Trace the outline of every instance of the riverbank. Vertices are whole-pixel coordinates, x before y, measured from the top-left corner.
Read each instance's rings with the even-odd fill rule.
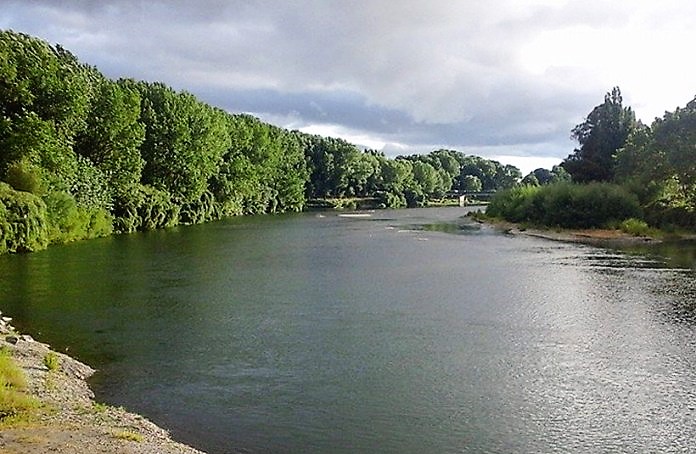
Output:
[[[600,246],[621,246],[639,244],[656,244],[664,241],[664,237],[648,235],[633,235],[618,229],[557,229],[537,227],[528,227],[502,220],[480,216],[474,217],[477,222],[486,224],[497,230],[510,235],[538,237],[548,240]],[[679,235],[674,238],[685,239],[693,238],[693,236]]]
[[[97,403],[86,381],[95,371],[90,367],[66,355],[52,351],[48,345],[34,340],[31,336],[19,334],[10,324],[10,319],[5,317],[0,320],[0,348],[9,352],[11,357],[23,372],[26,382],[22,392],[39,404],[18,421],[6,422],[0,414],[0,454],[43,454],[48,453],[75,454],[95,453],[112,454],[199,454],[203,452],[172,440],[167,432],[141,416],[122,409]]]

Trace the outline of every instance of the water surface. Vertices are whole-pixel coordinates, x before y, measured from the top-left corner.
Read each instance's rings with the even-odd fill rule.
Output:
[[[0,302],[3,312],[11,313],[21,328],[100,369],[91,382],[100,399],[138,411],[170,429],[177,438],[213,453],[244,452],[374,453],[583,452],[684,452],[696,446],[696,289],[693,259],[672,259],[660,251],[615,251],[532,238],[507,236],[461,219],[465,208],[377,211],[366,217],[340,217],[330,213],[244,218],[204,225],[83,242],[28,255],[0,257]]]

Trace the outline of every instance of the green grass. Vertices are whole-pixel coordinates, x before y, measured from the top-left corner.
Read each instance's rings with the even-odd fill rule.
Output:
[[[113,436],[118,439],[137,442],[141,442],[145,439],[141,434],[128,430],[123,430],[119,431],[113,432]]]
[[[60,359],[55,352],[49,352],[43,357],[43,362],[49,371],[55,371],[59,369],[60,365]]]
[[[23,370],[16,363],[7,349],[0,349],[0,426],[5,426],[14,425],[29,421],[34,412],[39,406],[39,401],[23,392],[27,385]]]
[[[108,410],[109,406],[107,404],[96,402],[93,403],[93,408],[96,413],[104,413]]]
[[[14,361],[9,350],[5,349],[0,349],[0,387],[10,389],[22,389],[26,387],[26,380],[23,371]]]

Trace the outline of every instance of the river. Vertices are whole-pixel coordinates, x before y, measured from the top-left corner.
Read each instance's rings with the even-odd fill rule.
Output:
[[[465,208],[376,211],[357,218],[324,213],[239,218],[215,223],[76,243],[33,254],[0,257],[0,308],[18,327],[99,369],[91,383],[99,399],[143,414],[171,430],[174,437],[212,453],[357,453],[660,452],[687,452],[696,445],[696,277],[693,245],[657,250],[620,251],[503,234],[464,219]]]

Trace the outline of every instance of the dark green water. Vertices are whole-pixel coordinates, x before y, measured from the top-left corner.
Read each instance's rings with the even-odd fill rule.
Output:
[[[652,250],[621,252],[499,234],[462,221],[463,208],[374,212],[367,218],[340,217],[333,214],[251,218],[80,243],[29,255],[0,257],[0,308],[15,318],[17,326],[100,369],[92,384],[100,399],[140,412],[170,429],[175,437],[213,453],[272,453],[687,452],[696,446],[696,291],[692,245],[680,245],[672,255]]]

